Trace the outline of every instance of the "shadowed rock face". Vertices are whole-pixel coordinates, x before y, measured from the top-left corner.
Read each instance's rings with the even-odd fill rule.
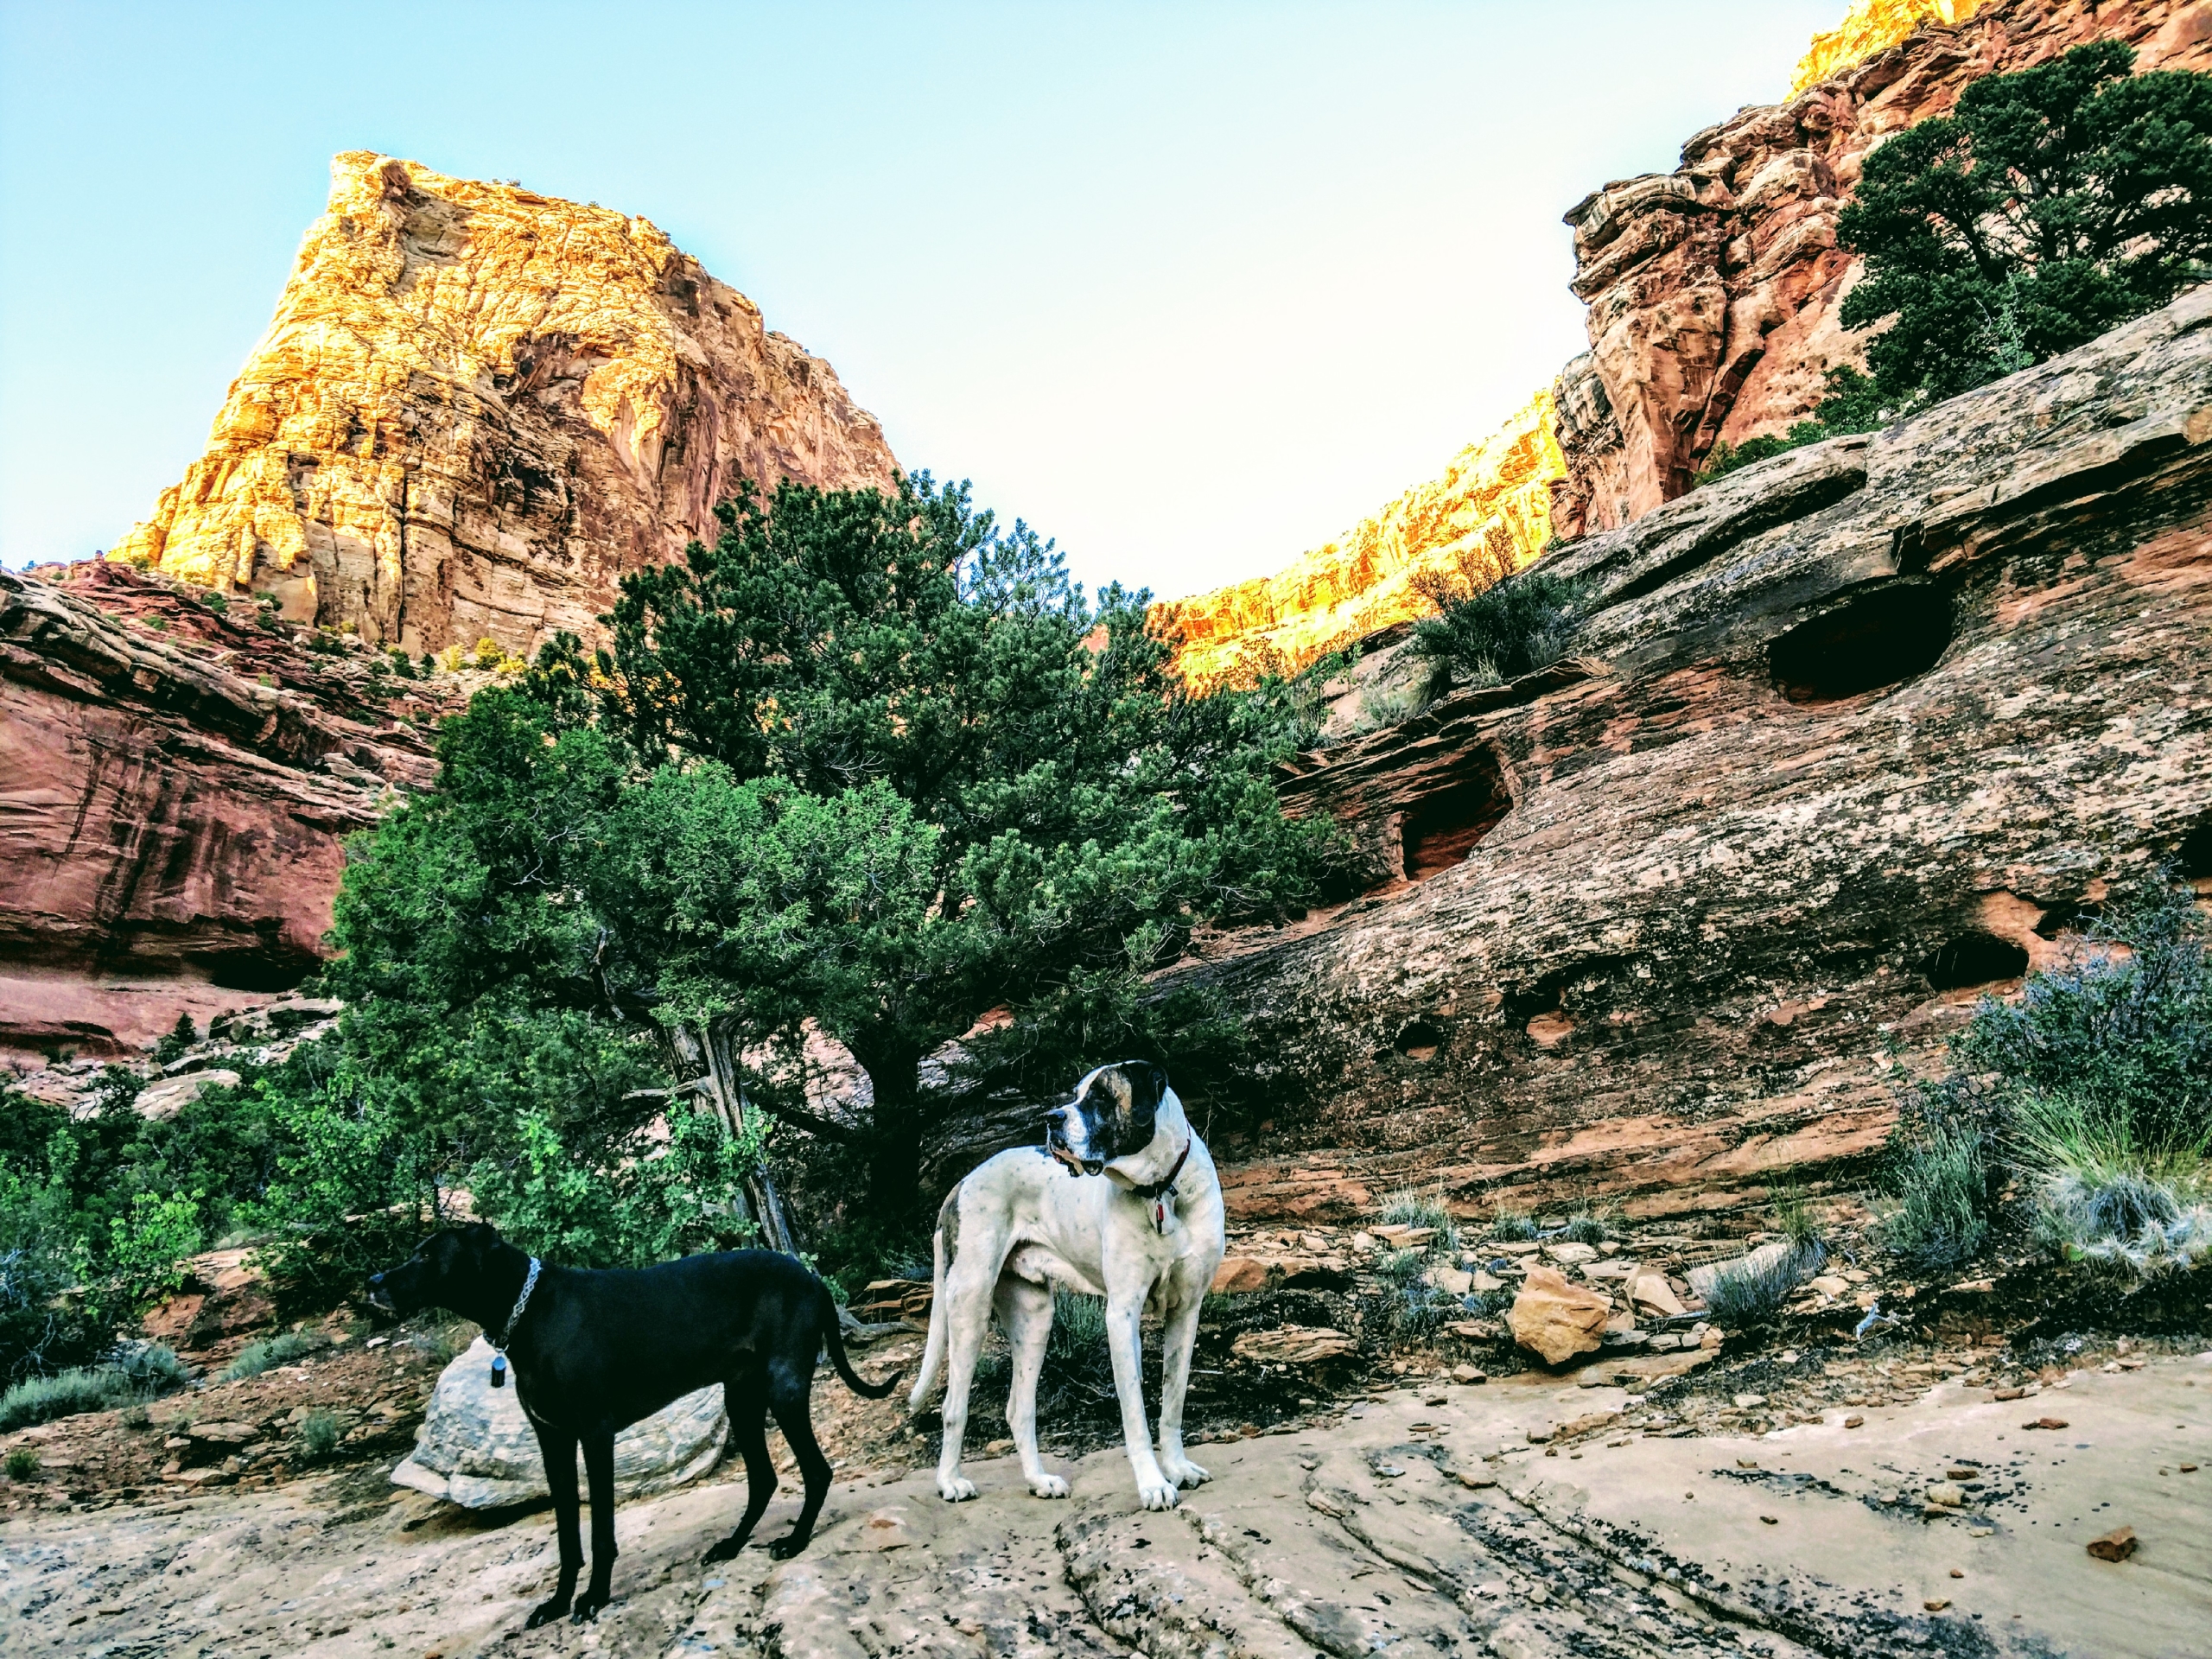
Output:
[[[1777,1173],[1814,1185],[1858,1178],[1889,1128],[1900,1082],[1930,1065],[1975,995],[2058,957],[2063,923],[2175,855],[2212,877],[2212,288],[2082,349],[1872,436],[1808,448],[1751,468],[1550,556],[1547,567],[1586,582],[1595,598],[1565,661],[1510,685],[1457,695],[1402,726],[1301,758],[1282,785],[1293,811],[1334,813],[1350,832],[1363,898],[1285,932],[1236,935],[1179,972],[1216,985],[1249,1020],[1261,1064],[1246,1116],[1212,1120],[1236,1216],[1350,1213],[1395,1185],[1436,1183],[1466,1209],[1611,1196],[1644,1216],[1757,1198]]]
[[[898,467],[874,418],[855,406],[829,365],[765,326],[752,302],[712,277],[649,221],[503,185],[448,178],[410,162],[350,151],[334,158],[328,211],[309,229],[273,320],[216,416],[207,452],[109,556],[207,586],[276,593],[295,620],[356,625],[366,639],[420,652],[488,637],[525,656],[558,628],[591,636],[622,574],[678,557],[743,475],[770,489],[785,478],[836,489],[893,484]]]
[[[1835,314],[1860,267],[1835,241],[1836,216],[1853,194],[1865,156],[1885,136],[1951,109],[1964,86],[1984,74],[2026,68],[2091,38],[2124,39],[2139,51],[2138,68],[2212,69],[2212,9],[2184,0],[2005,0],[1948,10],[1972,16],[1952,27],[1936,21],[1779,105],[1751,106],[1688,139],[1678,170],[1606,184],[1570,211],[1578,270],[1572,288],[1586,303],[1591,353],[1568,364],[1554,388],[1567,473],[1554,507],[1561,536],[1617,527],[1680,495],[1716,444],[1783,430],[1818,404],[1830,366],[1863,364],[1860,345],[1841,329]],[[1863,8],[1834,44],[1840,58],[1896,37],[1892,30],[1941,6],[1882,3]]]
[[[120,565],[69,566],[60,584],[0,570],[0,1048],[71,1047],[86,1054],[133,1051],[169,1028],[181,1011],[199,1020],[293,987],[317,962],[344,860],[342,837],[376,821],[395,786],[422,787],[435,772],[425,732],[395,717],[448,712],[456,682],[401,683],[408,695],[388,704],[365,694],[368,664],[360,656],[327,657],[207,609]]]

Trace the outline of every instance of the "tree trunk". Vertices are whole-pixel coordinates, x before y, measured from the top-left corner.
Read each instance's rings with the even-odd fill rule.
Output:
[[[741,1087],[728,1033],[709,1027],[703,1030],[686,1025],[664,1027],[679,1070],[690,1075],[677,1093],[691,1093],[706,1103],[720,1120],[725,1133],[733,1136],[743,1134],[750,1106]],[[772,1177],[763,1163],[747,1177],[738,1198],[746,1220],[755,1227],[766,1248],[796,1255],[796,1241]]]
[[[910,1216],[918,1205],[921,1103],[918,1052],[904,1044],[871,1044],[864,1041],[849,1045],[869,1077],[874,1098],[871,1130],[866,1149],[869,1184],[869,1211],[877,1220],[894,1224]]]

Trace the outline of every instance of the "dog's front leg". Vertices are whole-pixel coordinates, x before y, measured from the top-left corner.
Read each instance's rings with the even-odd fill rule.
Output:
[[[560,1573],[553,1596],[532,1610],[524,1628],[533,1630],[559,1618],[570,1611],[575,1588],[583,1562],[576,1471],[577,1439],[574,1433],[538,1421],[536,1427],[549,1488],[555,1506]]]
[[[1177,1485],[1164,1473],[1154,1452],[1143,1403],[1141,1325],[1143,1295],[1109,1295],[1106,1314],[1108,1340],[1123,1424],[1125,1444],[1142,1503],[1147,1510],[1173,1508],[1177,1501]]]
[[[1067,1497],[1071,1490],[1065,1479],[1046,1470],[1039,1451],[1035,1421],[1037,1389],[1055,1313],[1051,1289],[1010,1276],[1001,1277],[995,1296],[995,1310],[1011,1345],[1012,1372],[1007,1416],[1027,1484],[1034,1497],[1049,1499]]]
[[[1185,1456],[1182,1440],[1182,1419],[1201,1300],[1199,1294],[1187,1294],[1184,1301],[1169,1311],[1163,1336],[1163,1395],[1159,1431],[1159,1460],[1166,1478],[1179,1487],[1192,1487],[1210,1480],[1210,1472]]]
[[[611,1599],[611,1573],[616,1554],[614,1527],[615,1497],[613,1468],[613,1432],[595,1428],[583,1433],[582,1440],[592,1510],[592,1573],[585,1595],[575,1603],[572,1620],[580,1624],[594,1618]]]

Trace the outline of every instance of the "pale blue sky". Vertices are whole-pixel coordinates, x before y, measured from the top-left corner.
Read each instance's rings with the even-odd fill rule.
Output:
[[[322,207],[332,153],[362,147],[644,214],[762,307],[769,324],[829,359],[908,466],[974,480],[979,499],[1058,537],[1086,581],[1118,577],[1170,596],[1273,570],[1428,475],[1518,404],[1585,342],[1561,212],[1604,181],[1673,167],[1681,139],[1745,104],[1777,99],[1812,31],[1836,22],[1844,0],[1458,0],[1458,3],[887,4],[110,4],[0,0],[0,560],[85,556],[113,542],[199,452],[226,389],[264,326],[301,235]]]

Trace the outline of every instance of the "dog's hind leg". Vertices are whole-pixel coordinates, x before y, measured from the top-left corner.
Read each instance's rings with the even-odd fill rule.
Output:
[[[725,1382],[725,1401],[731,1436],[744,1461],[747,1478],[747,1505],[741,1524],[726,1538],[711,1548],[702,1560],[709,1565],[734,1558],[747,1542],[779,1484],[766,1439],[767,1395],[764,1382],[757,1372],[732,1376]]]
[[[1179,1487],[1196,1486],[1211,1478],[1208,1471],[1191,1461],[1185,1454],[1182,1438],[1182,1420],[1196,1331],[1203,1301],[1199,1294],[1187,1294],[1185,1301],[1169,1310],[1163,1335],[1163,1385],[1159,1427],[1159,1462],[1166,1478]]]
[[[769,1367],[767,1391],[769,1405],[799,1465],[804,1484],[804,1505],[791,1532],[769,1547],[772,1558],[783,1560],[798,1554],[807,1545],[831,1484],[832,1470],[814,1436],[810,1423],[810,1390],[812,1357],[810,1350],[803,1366],[772,1360]]]
[[[1037,1389],[1055,1311],[1051,1289],[1007,1274],[1000,1278],[994,1300],[995,1311],[1012,1348],[1012,1377],[1007,1414],[1026,1479],[1034,1497],[1059,1499],[1069,1496],[1068,1482],[1046,1471],[1039,1452],[1035,1421]]]
[[[944,1300],[946,1315],[948,1375],[941,1411],[943,1434],[937,1479],[940,1495],[948,1501],[963,1501],[976,1497],[976,1486],[959,1472],[974,1371],[988,1328],[992,1295],[1005,1249],[1003,1237],[966,1242],[946,1274]]]
[[[583,1560],[576,1472],[577,1438],[574,1433],[541,1422],[535,1424],[550,1491],[556,1511],[560,1573],[553,1596],[533,1609],[524,1628],[535,1630],[569,1613]]]
[[[594,1618],[611,1599],[611,1573],[617,1554],[614,1532],[613,1431],[596,1428],[583,1433],[582,1440],[592,1511],[592,1571],[587,1592],[575,1604],[571,1621],[580,1624]]]

